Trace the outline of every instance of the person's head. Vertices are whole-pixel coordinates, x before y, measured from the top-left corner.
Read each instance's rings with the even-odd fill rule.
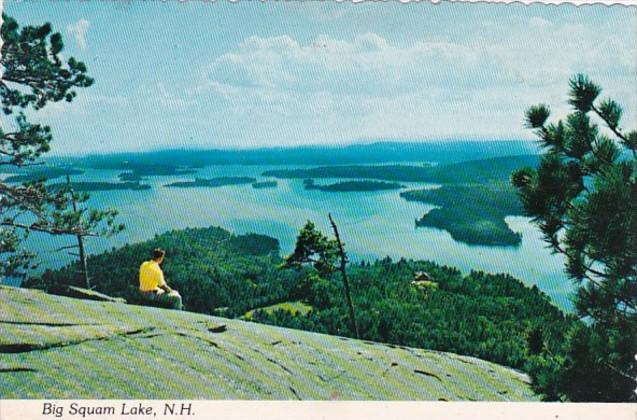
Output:
[[[163,261],[166,253],[165,250],[164,250],[160,248],[157,248],[152,251],[152,259],[158,263],[161,264]]]

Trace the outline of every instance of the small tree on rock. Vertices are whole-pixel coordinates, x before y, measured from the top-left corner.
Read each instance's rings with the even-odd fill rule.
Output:
[[[334,273],[340,271],[343,282],[345,295],[348,306],[352,330],[356,337],[360,337],[360,333],[358,329],[353,302],[351,296],[351,290],[346,270],[346,266],[348,259],[335,222],[330,214],[329,219],[335,234],[335,239],[330,239],[318,230],[312,221],[307,221],[306,225],[302,228],[297,239],[296,245],[293,253],[286,257],[282,268],[298,268],[304,265],[310,265],[316,270],[316,274],[323,278],[327,278]],[[310,276],[307,280],[311,280]]]

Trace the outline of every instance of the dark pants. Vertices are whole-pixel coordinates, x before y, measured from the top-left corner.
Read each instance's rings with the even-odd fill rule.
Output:
[[[159,292],[149,291],[145,292],[140,290],[140,294],[145,301],[151,302],[157,304],[158,306],[165,307],[173,309],[182,310],[182,299],[179,293],[173,290],[169,294],[160,289]]]

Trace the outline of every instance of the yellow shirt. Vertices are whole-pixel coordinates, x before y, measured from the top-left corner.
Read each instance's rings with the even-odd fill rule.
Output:
[[[150,260],[145,262],[141,265],[139,273],[140,291],[155,291],[161,286],[166,284],[165,282],[163,273],[158,263],[154,260]]]

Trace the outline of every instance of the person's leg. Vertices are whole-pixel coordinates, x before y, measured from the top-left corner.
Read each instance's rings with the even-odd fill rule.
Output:
[[[174,308],[178,310],[182,310],[183,308],[182,298],[179,292],[173,290],[169,295],[173,295]]]
[[[141,290],[139,294],[144,302],[151,306],[157,306],[158,298],[157,300],[158,295],[154,292],[141,292]]]
[[[157,296],[157,300],[161,301],[163,303],[167,306],[178,310],[182,310],[182,300],[181,296],[178,292],[173,290],[172,292],[168,293],[164,293]]]

